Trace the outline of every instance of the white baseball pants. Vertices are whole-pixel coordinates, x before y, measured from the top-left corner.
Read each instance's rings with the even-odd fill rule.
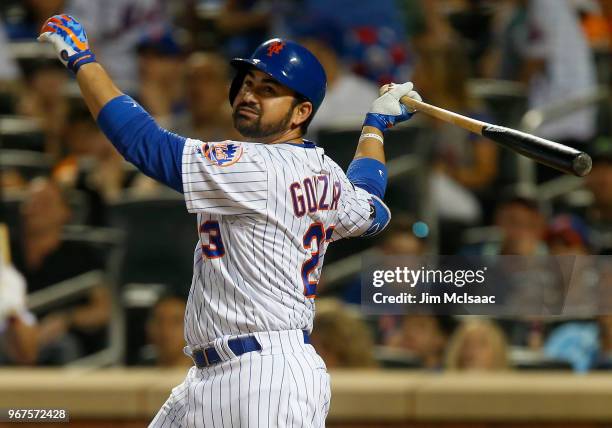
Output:
[[[235,336],[217,339],[213,345],[224,360],[207,368],[199,369],[195,366],[190,369],[184,382],[173,389],[169,397],[148,427],[235,427],[324,427],[330,401],[330,381],[324,362],[311,345],[304,344],[303,333],[300,329],[277,332],[253,333],[262,347],[262,351],[249,352],[236,357],[227,345],[227,341]]]

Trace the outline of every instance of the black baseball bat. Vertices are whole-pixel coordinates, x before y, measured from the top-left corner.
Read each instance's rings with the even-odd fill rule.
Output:
[[[592,158],[587,154],[574,148],[530,134],[509,128],[491,124],[477,120],[404,96],[400,101],[405,105],[424,113],[488,138],[504,147],[538,162],[566,173],[581,177],[585,176],[590,172],[592,165]]]

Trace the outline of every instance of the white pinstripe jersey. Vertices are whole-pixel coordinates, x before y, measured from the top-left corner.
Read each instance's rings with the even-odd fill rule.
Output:
[[[363,234],[371,224],[370,194],[352,185],[341,168],[320,149],[309,143],[301,144],[269,144],[229,141],[210,143],[187,139],[183,153],[182,166],[184,195],[189,212],[197,214],[199,239],[194,258],[194,272],[185,317],[185,334],[188,345],[195,346],[206,344],[218,337],[256,332],[301,329],[311,331],[314,315],[314,297],[326,248],[330,241]]]

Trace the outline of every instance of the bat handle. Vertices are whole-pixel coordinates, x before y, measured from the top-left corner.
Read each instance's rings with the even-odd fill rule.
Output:
[[[490,125],[490,124],[458,114],[424,102],[413,99],[407,96],[403,96],[400,100],[401,103],[410,108],[441,120],[455,125],[468,130],[481,136],[483,128]]]
[[[423,106],[421,105],[426,104],[426,103],[416,100],[405,95],[405,96],[401,97],[400,102],[401,103],[410,108],[418,110]]]

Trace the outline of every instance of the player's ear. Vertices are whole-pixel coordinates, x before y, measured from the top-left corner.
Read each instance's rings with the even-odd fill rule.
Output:
[[[312,115],[313,111],[313,104],[309,101],[303,101],[294,106],[293,110],[292,125],[297,128],[307,121],[310,116]]]

